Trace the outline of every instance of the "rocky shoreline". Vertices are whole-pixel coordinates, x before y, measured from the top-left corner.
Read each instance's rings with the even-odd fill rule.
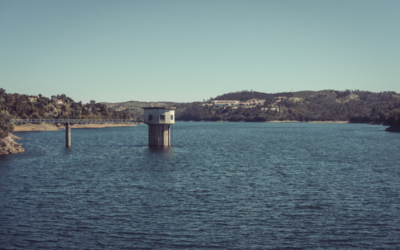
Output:
[[[392,132],[400,132],[400,127],[398,126],[391,126],[386,129],[385,130],[385,131]]]
[[[21,138],[14,135],[13,134],[9,134],[7,137],[0,139],[0,155],[5,155],[9,154],[20,153],[25,152],[25,149],[22,148],[22,144],[16,142],[13,140],[20,140]]]

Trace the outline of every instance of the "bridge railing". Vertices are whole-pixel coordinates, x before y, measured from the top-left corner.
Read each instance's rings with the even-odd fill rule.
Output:
[[[137,121],[132,120],[120,119],[15,119],[11,120],[12,123],[17,125],[22,124],[35,124],[45,123],[66,124],[133,124]]]

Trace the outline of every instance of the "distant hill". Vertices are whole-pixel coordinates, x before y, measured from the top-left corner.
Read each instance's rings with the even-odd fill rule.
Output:
[[[136,117],[137,120],[143,120],[143,118],[144,112],[143,107],[157,107],[174,106],[174,107],[181,104],[182,103],[170,102],[149,102],[131,101],[127,101],[125,102],[118,102],[114,103],[102,102],[103,105],[104,103],[107,107],[117,111],[123,111],[130,114],[132,117]]]
[[[367,91],[353,90],[340,91],[330,90],[323,90],[319,91],[305,91],[271,94],[253,91],[243,91],[224,94],[211,99],[207,102],[211,103],[214,100],[233,100],[246,101],[252,99],[266,99],[266,102],[262,105],[255,106],[250,108],[246,107],[202,107],[202,103],[198,102],[178,105],[177,115],[176,116],[177,120],[212,121],[260,121],[283,120],[306,121],[345,121],[367,123],[387,123],[387,120],[393,110],[400,108],[400,95],[395,92],[384,92],[376,93]],[[276,101],[278,96],[285,96],[288,100]]]
[[[286,96],[291,97],[293,93],[286,92],[271,94],[261,92],[253,91],[239,91],[237,92],[233,92],[225,94],[220,95],[214,98],[211,98],[211,100],[235,100],[244,101],[252,99],[267,99],[279,96]]]
[[[105,102],[101,102],[102,104],[106,104],[107,106],[115,109],[123,107],[128,108],[135,108],[152,107],[150,106],[159,107],[168,106],[178,104],[175,102],[149,102],[131,101],[128,101],[124,102],[119,102],[113,103]]]
[[[186,121],[263,121],[282,120],[305,121],[347,121],[355,123],[371,123],[388,124],[392,126],[399,127],[400,94],[393,92],[382,92],[378,93],[358,90],[337,91],[333,90],[308,91],[273,93],[266,93],[255,91],[241,91],[222,94],[203,102],[182,103],[174,102],[146,102],[132,101],[109,103],[110,102],[97,103],[93,100],[88,103],[77,102],[63,94],[51,96],[50,98],[39,95],[32,95],[8,94],[4,89],[0,88],[0,112],[11,116],[11,118],[34,119],[45,118],[56,119],[132,119],[143,122],[143,107],[155,107],[172,106],[176,107],[176,119]],[[243,104],[234,107],[228,106],[217,107],[211,104],[213,100],[238,100]],[[256,99],[265,101],[256,103]],[[244,105],[246,101],[251,104]]]

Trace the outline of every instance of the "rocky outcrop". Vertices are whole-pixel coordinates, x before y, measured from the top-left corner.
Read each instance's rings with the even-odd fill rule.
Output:
[[[400,126],[392,126],[388,127],[385,131],[394,132],[400,132]]]
[[[22,139],[14,135],[10,134],[7,137],[0,139],[0,155],[10,154],[19,153],[25,152],[25,149],[22,148],[22,144],[18,143],[17,143],[13,140],[17,140]]]

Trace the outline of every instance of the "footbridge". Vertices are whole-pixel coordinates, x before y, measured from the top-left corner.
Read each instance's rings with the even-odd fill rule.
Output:
[[[12,123],[17,125],[28,124],[32,124],[51,123],[59,125],[64,125],[66,129],[66,147],[71,147],[71,126],[75,124],[134,124],[137,122],[133,120],[113,119],[14,119],[10,121],[12,122]]]

